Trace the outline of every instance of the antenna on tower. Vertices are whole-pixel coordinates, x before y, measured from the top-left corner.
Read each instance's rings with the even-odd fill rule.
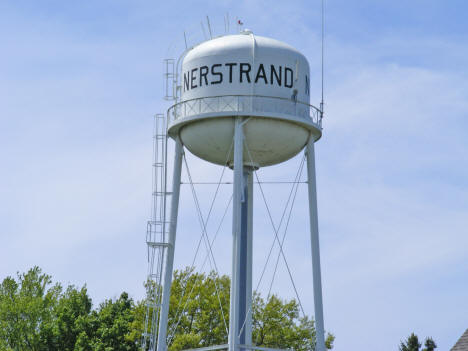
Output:
[[[212,38],[212,33],[210,23],[209,18],[210,17],[206,16],[208,29],[209,30],[210,38],[211,40]]]
[[[226,20],[226,33],[227,35],[230,31],[229,13],[228,11],[225,16]]]

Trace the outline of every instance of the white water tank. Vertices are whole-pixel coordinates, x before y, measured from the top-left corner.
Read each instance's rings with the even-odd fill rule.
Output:
[[[233,163],[233,148],[234,120],[236,116],[244,116],[244,163],[257,167],[267,166],[280,163],[294,156],[302,150],[310,135],[317,141],[321,136],[320,113],[318,109],[310,105],[310,75],[308,62],[302,54],[292,47],[282,42],[268,38],[254,35],[251,31],[245,30],[239,34],[219,37],[202,43],[188,51],[183,58],[180,75],[180,101],[169,109],[168,123],[168,134],[173,137],[179,136],[183,144],[195,155],[210,162],[222,165]]]

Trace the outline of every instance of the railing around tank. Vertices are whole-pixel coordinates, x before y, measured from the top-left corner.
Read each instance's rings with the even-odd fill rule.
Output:
[[[179,102],[172,106],[168,110],[168,123],[170,124],[179,119],[189,117],[196,115],[214,113],[218,112],[238,114],[261,113],[273,113],[301,117],[305,119],[309,118],[321,128],[321,113],[319,109],[312,105],[286,98],[256,95],[223,95],[219,96],[203,97]]]

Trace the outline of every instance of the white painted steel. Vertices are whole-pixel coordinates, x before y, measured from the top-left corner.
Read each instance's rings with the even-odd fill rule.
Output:
[[[203,97],[190,100],[179,101],[168,109],[168,122],[170,127],[169,134],[172,135],[177,134],[182,127],[197,120],[215,117],[250,116],[280,119],[284,119],[309,129],[316,134],[316,138],[319,138],[321,134],[321,122],[322,114],[320,110],[314,106],[309,104],[285,98],[259,95],[222,95],[218,96]],[[314,127],[319,130],[311,128]]]
[[[310,80],[309,66],[306,58],[301,53],[291,46],[278,40],[255,35],[250,32],[224,36],[203,42],[188,52],[183,59],[181,77],[182,89],[181,100],[188,100],[201,97],[223,95],[259,95],[281,97],[290,99],[295,89],[297,90],[297,100],[302,102],[309,103],[309,88],[307,84]],[[199,74],[204,73],[203,66],[209,67],[206,76]],[[278,79],[280,68],[282,66],[280,79]],[[250,71],[247,75],[248,65],[250,65]],[[263,72],[260,66],[263,65]]]
[[[285,120],[280,120],[261,118],[252,118],[246,126],[244,131],[246,143],[250,151],[251,158],[244,149],[244,157],[245,163],[253,161],[255,166],[261,167],[271,165],[288,160],[297,154],[306,144],[310,134],[308,130],[297,124],[291,123]],[[207,161],[222,165],[226,160],[226,156],[230,149],[234,131],[234,118],[213,118],[196,121],[190,124],[181,129],[180,136],[187,148],[193,153],[199,157]],[[232,157],[228,161],[230,165],[234,162]]]
[[[258,347],[254,345],[240,345],[238,346],[244,349],[250,350],[267,351],[292,351],[292,349],[279,349],[264,347]]]
[[[312,266],[313,274],[314,304],[315,312],[316,334],[316,351],[325,351],[325,344],[324,339],[325,337],[323,311],[321,276],[320,258],[319,239],[318,217],[316,183],[315,160],[314,141],[312,137],[308,142],[306,151],[307,155],[308,186],[309,204],[310,229],[311,235]]]
[[[252,294],[253,290],[252,283],[253,250],[253,170],[249,169],[247,180],[247,193],[248,197],[247,201],[248,211],[247,238],[247,260],[246,265],[247,265],[246,288],[246,311],[247,315],[246,320],[244,326],[241,325],[241,329],[243,326],[245,335],[245,344],[250,345],[252,344]]]
[[[166,233],[167,231],[165,220],[166,212],[165,214],[167,196],[166,187],[166,144],[167,140],[166,131],[166,117],[162,114],[157,114],[154,119],[153,166],[153,186],[151,218],[147,224],[146,242],[148,247],[148,272],[146,284],[146,305],[144,328],[142,335],[141,348],[142,351],[153,350],[156,348],[158,325],[160,312],[162,293],[162,278],[164,267],[164,257],[168,246]]]
[[[183,58],[180,81],[181,101],[169,110],[169,127],[168,132],[172,137],[179,135],[186,148],[201,158],[214,163],[223,165],[234,134],[234,120],[237,115],[246,116],[252,119],[244,129],[246,144],[251,152],[252,160],[256,166],[267,166],[282,162],[294,156],[304,148],[311,133],[317,141],[321,135],[321,130],[318,109],[310,106],[309,89],[310,79],[309,66],[305,57],[293,47],[276,40],[254,35],[250,31],[241,34],[224,36],[207,41],[188,51]],[[230,165],[235,161],[230,159]]]
[[[252,296],[252,173],[245,170],[276,164],[290,159],[306,147],[307,158],[310,220],[315,313],[317,336],[316,351],[325,351],[322,300],[315,173],[314,144],[322,135],[321,123],[322,111],[310,105],[309,90],[310,75],[308,62],[302,54],[287,44],[268,38],[253,35],[249,30],[240,34],[224,36],[207,41],[184,52],[177,64],[182,63],[176,90],[176,103],[168,111],[168,134],[176,140],[176,159],[174,171],[170,239],[175,241],[175,231],[179,193],[182,144],[195,155],[212,163],[225,165],[227,154],[229,166],[233,168],[233,217],[232,230],[233,238],[230,313],[228,344],[229,351],[244,349],[268,351],[273,349],[251,346],[252,320],[251,312]],[[158,344],[158,351],[166,351],[166,335],[168,303],[172,274],[174,245],[168,248],[168,261],[166,268]],[[245,240],[241,241],[242,227],[247,232]],[[222,345],[200,349],[212,350],[225,347]],[[241,340],[239,336],[242,328],[245,333]],[[249,313],[244,325],[245,312]],[[235,148],[231,153],[232,142]]]
[[[239,288],[240,273],[239,269],[240,253],[239,249],[240,245],[241,217],[243,168],[243,122],[241,117],[235,118],[234,153],[234,165],[233,204],[233,212],[232,233],[233,237],[232,260],[231,288],[230,299],[229,337],[228,337],[229,351],[235,351],[239,342]]]
[[[174,258],[174,254],[176,238],[176,233],[178,212],[181,178],[181,174],[183,151],[183,146],[179,138],[176,138],[175,143],[175,151],[172,182],[173,180],[172,189],[171,208],[168,238],[169,245],[167,249],[163,287],[162,302],[161,307],[159,328],[157,346],[157,351],[166,351],[167,349],[166,339],[167,333],[168,317],[172,279]]]
[[[228,344],[221,344],[223,345],[219,345],[204,347],[191,349],[187,349],[183,351],[208,351],[217,350],[228,349]]]
[[[252,175],[253,167],[243,166],[242,187],[241,211],[240,220],[240,233],[237,232],[239,245],[239,258],[238,266],[239,276],[237,289],[239,298],[237,307],[238,311],[238,330],[237,334],[239,338],[239,344],[247,344],[247,339],[251,340],[251,335],[247,335],[251,330],[251,320],[247,317],[250,312],[250,308],[252,297],[252,252],[251,248],[252,240],[252,227],[251,223],[252,213],[251,200],[252,196],[251,191],[253,178]]]

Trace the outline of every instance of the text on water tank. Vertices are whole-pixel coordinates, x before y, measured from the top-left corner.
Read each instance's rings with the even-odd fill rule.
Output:
[[[228,82],[229,83],[237,82],[242,83],[262,83],[266,85],[276,85],[281,87],[292,88],[294,80],[294,70],[286,66],[265,65],[260,63],[256,70],[252,70],[251,63],[226,63],[222,64],[218,63],[210,66],[202,66],[194,68],[184,72],[184,92],[200,87],[219,84]],[[306,74],[304,91],[306,95],[309,95],[309,79]]]

